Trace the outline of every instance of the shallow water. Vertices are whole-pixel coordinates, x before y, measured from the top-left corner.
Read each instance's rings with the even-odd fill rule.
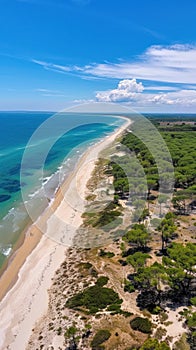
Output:
[[[48,122],[52,118],[52,113],[34,112],[0,112],[0,125],[1,129],[0,146],[0,266],[11,253],[13,246],[17,241],[21,233],[29,222],[29,218],[24,203],[33,209],[34,219],[38,217],[54,196],[56,190],[65,178],[73,169],[77,161],[85,150],[88,147],[112,132],[124,123],[122,119],[110,116],[83,115],[65,114],[57,119],[57,127],[53,129]],[[43,125],[47,125],[45,131],[34,136],[29,144],[28,141],[37,128],[41,129]],[[40,154],[45,153],[48,149],[43,168],[40,159]],[[62,119],[63,121],[63,129],[68,132],[62,134]],[[21,173],[21,162],[23,158],[23,165]],[[43,196],[49,200],[43,200]],[[21,187],[22,189],[23,199],[21,193]]]

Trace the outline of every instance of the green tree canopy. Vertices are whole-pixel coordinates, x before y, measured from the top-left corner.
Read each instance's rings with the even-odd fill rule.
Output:
[[[144,224],[135,224],[131,230],[127,232],[124,238],[128,243],[136,244],[138,248],[145,248],[150,238],[150,234],[146,228]]]
[[[157,230],[162,232],[161,233],[162,248],[160,249],[164,250],[167,245],[167,244],[169,240],[172,236],[172,233],[173,235],[177,228],[177,227],[175,224],[175,218],[173,214],[171,213],[167,213],[165,217],[160,223],[158,226]]]
[[[173,243],[171,248],[168,248],[167,251],[169,258],[164,258],[165,265],[166,264],[170,266],[179,267],[180,267],[184,270],[185,270],[189,273],[191,273],[196,272],[196,267],[195,269],[196,263],[196,245],[192,243],[188,243],[184,246],[183,244],[179,243]]]
[[[176,296],[178,292],[183,296],[189,295],[190,291],[191,281],[194,277],[196,270],[195,268],[196,264],[196,247],[193,243],[189,243],[185,246],[179,243],[173,243],[171,248],[168,248],[167,251],[168,256],[163,258],[163,264],[167,267],[168,275],[168,280],[171,288],[176,292]]]
[[[144,253],[140,252],[137,252],[133,254],[128,256],[126,260],[127,263],[133,266],[133,267],[135,271],[136,272],[137,272],[139,268],[144,266],[146,262],[147,259],[151,258],[149,254]]]
[[[139,268],[138,272],[134,279],[139,285],[142,289],[150,290],[151,289],[155,289],[160,292],[162,284],[163,283],[168,279],[165,267],[161,264],[160,264],[156,262],[154,264],[149,267],[147,267]]]
[[[170,350],[170,347],[164,342],[160,342],[156,339],[148,338],[139,350]]]

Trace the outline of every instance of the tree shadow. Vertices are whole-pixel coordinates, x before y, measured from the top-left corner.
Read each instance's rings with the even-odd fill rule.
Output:
[[[137,252],[148,253],[149,253],[153,250],[149,247],[132,247],[122,253],[122,257],[129,257],[127,256],[132,255]]]

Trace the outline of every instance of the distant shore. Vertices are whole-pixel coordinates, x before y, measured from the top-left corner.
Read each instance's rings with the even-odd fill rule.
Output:
[[[84,201],[86,189],[86,185],[91,175],[100,152],[111,144],[131,123],[130,119],[123,117],[127,122],[112,134],[95,144],[86,151],[79,161],[73,173],[70,174],[56,194],[55,199],[51,205],[46,209],[37,222],[31,225],[26,232],[24,241],[13,256],[11,261],[0,279],[0,297],[2,300],[0,306],[0,311],[2,316],[0,322],[0,349],[5,349],[9,344],[11,349],[25,349],[28,340],[34,323],[46,312],[48,305],[47,289],[50,287],[53,275],[65,258],[66,248],[70,246],[73,238],[77,230],[82,223],[81,216],[84,208],[82,203],[78,206],[77,193]],[[40,227],[43,228],[46,234],[42,234]],[[69,200],[63,200],[65,196]],[[61,240],[64,244],[58,244]]]

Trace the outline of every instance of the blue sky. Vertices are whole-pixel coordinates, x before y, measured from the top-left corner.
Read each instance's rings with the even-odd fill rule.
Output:
[[[0,110],[60,110],[68,106],[85,101],[99,101],[123,103],[139,111],[180,112],[196,112],[196,28],[195,24],[196,4],[195,0],[180,1],[174,0],[143,0],[137,1],[123,0],[0,0]]]

